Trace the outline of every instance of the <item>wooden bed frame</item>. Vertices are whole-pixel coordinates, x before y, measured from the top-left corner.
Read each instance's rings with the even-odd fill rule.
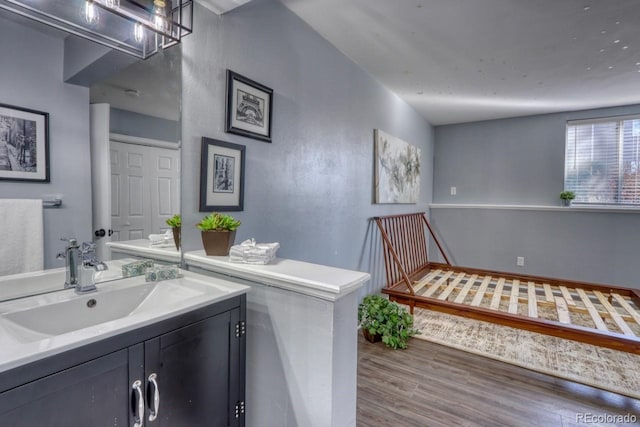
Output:
[[[387,283],[382,292],[389,295],[390,299],[409,306],[413,314],[414,306],[500,324],[632,353],[640,354],[640,291],[636,289],[470,268],[451,265],[423,211],[419,213],[374,217],[382,236]],[[428,240],[427,229],[446,263],[429,262],[427,247]]]

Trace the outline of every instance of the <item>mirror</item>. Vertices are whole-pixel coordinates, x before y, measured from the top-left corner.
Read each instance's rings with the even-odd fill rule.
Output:
[[[60,238],[76,237],[79,242],[94,241],[98,246],[98,260],[105,261],[112,258],[104,246],[107,241],[131,240],[148,241],[149,235],[164,233],[169,228],[165,220],[179,212],[180,106],[181,45],[174,46],[144,61],[116,52],[104,53],[104,48],[10,13],[0,11],[0,35],[4,41],[0,48],[3,64],[0,71],[0,104],[46,113],[48,118],[48,158],[50,177],[49,182],[4,180],[0,169],[0,199],[37,199],[47,201],[61,199],[61,207],[43,208],[43,232],[30,231],[19,221],[14,225],[5,223],[0,231],[0,255],[19,252],[18,260],[31,258],[30,249],[22,248],[20,241],[8,241],[1,233],[12,226],[23,230],[28,242],[42,240],[42,267],[46,270],[65,268],[64,259],[57,259],[57,254],[63,251],[66,245]],[[63,283],[49,283],[35,289],[9,289],[13,285],[5,278],[22,270],[16,265],[17,271],[2,271],[0,279],[0,301],[37,293],[62,290]],[[91,104],[100,105],[107,118],[98,124],[106,127],[100,130],[106,137],[103,155],[97,156],[104,168],[95,168],[90,142],[96,129]],[[0,166],[3,158],[9,163],[19,132],[0,140],[1,145],[10,150],[0,150]],[[103,213],[107,220],[99,225],[94,224],[96,213]],[[108,184],[98,191],[91,184],[100,181]],[[105,237],[95,237],[95,231],[105,230]],[[0,124],[3,120],[4,110],[0,110]],[[22,140],[27,140],[27,132],[22,132]]]

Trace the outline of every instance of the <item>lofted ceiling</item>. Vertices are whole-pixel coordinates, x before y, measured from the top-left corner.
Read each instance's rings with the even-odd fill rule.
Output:
[[[376,79],[418,110],[431,124],[439,125],[599,107],[640,103],[640,0],[289,0],[280,1]]]

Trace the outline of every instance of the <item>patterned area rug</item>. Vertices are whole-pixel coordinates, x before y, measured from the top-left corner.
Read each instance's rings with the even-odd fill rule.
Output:
[[[618,351],[504,326],[447,314],[416,308],[414,314],[414,327],[420,330],[422,334],[415,337],[543,373],[640,399],[640,356]]]

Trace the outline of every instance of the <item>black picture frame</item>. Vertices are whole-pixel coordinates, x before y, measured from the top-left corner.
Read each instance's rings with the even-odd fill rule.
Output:
[[[244,190],[245,146],[222,141],[202,136],[201,153],[200,190],[200,212],[225,211],[243,211]]]
[[[271,137],[273,102],[273,90],[261,84],[239,74],[227,69],[227,76],[226,95],[227,99],[226,110],[226,121],[225,132],[239,135],[271,143]]]
[[[49,113],[6,104],[0,104],[0,180],[27,182],[50,182],[49,145]]]

